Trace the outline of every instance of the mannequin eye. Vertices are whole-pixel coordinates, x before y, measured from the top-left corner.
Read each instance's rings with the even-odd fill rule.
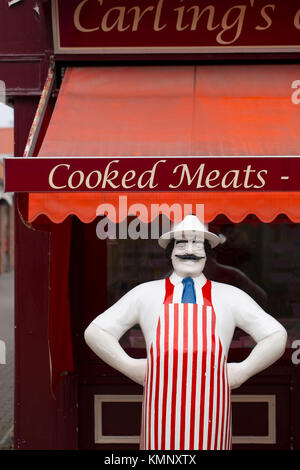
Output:
[[[203,242],[199,241],[194,241],[193,243],[193,247],[197,249],[202,249],[204,246]]]
[[[181,249],[186,247],[187,245],[187,241],[181,240],[179,240],[175,242],[175,244],[176,248],[180,248]]]

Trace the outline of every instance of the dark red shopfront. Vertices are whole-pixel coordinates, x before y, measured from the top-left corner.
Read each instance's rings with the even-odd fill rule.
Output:
[[[298,156],[297,123],[299,108],[291,101],[293,81],[300,79],[299,52],[270,51],[262,55],[258,53],[258,43],[246,52],[194,51],[132,53],[130,42],[127,51],[78,52],[53,49],[50,2],[43,1],[36,12],[35,1],[13,7],[1,6],[1,16],[7,24],[19,25],[17,42],[9,28],[3,33],[1,56],[1,79],[5,80],[8,98],[13,102],[15,113],[15,155],[22,157],[50,66],[55,76],[54,87],[40,110],[34,134],[29,140],[29,156],[58,157],[105,156],[115,160],[122,156],[163,158],[174,156],[181,158],[196,156],[204,162],[204,156]],[[121,193],[71,192],[16,194],[16,268],[15,272],[16,320],[15,449],[137,449],[142,389],[97,360],[84,343],[83,332],[88,323],[137,283],[164,276],[169,268],[154,241],[138,240],[100,241],[96,235],[96,208],[99,202],[116,202]],[[218,265],[229,267],[230,275],[235,274],[235,282],[256,292],[258,302],[265,303],[265,292],[270,298],[269,308],[288,328],[290,340],[284,357],[268,370],[251,380],[233,394],[234,449],[300,449],[298,418],[299,370],[292,356],[295,351],[292,346],[299,330],[297,280],[298,264],[292,261],[296,252],[300,218],[297,185],[286,190],[282,180],[276,187],[264,192],[233,190],[221,191],[211,188],[201,192],[201,199],[207,208],[207,221],[226,236],[227,242],[217,254]],[[144,344],[136,327],[121,341],[129,354],[144,358]],[[237,331],[229,360],[239,361],[249,352],[250,340]],[[199,193],[195,190],[179,194],[183,201],[198,201]],[[156,29],[165,25],[162,9],[158,22],[159,9],[163,2],[156,2]],[[144,200],[146,194],[126,191],[132,203]],[[210,265],[211,275],[224,281],[224,273]],[[169,203],[178,201],[178,192],[164,196]],[[292,175],[293,163],[285,164],[282,158],[282,169]],[[265,21],[257,24],[266,28],[271,10],[265,10]],[[108,28],[116,18],[106,16]],[[297,26],[297,8],[291,17]],[[93,3],[72,2],[83,7]],[[86,29],[99,27],[84,23]],[[150,202],[154,193],[147,192]],[[246,184],[259,184],[248,179]],[[276,263],[281,256],[286,260]]]

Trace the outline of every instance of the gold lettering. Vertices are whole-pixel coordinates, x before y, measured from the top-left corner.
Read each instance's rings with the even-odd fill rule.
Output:
[[[66,166],[68,170],[70,169],[70,165],[64,164],[60,164],[56,166],[55,166],[51,171],[49,175],[49,185],[54,189],[61,189],[66,188],[66,185],[62,186],[56,186],[53,181],[54,174],[58,168],[64,166],[65,168]]]
[[[294,19],[294,26],[297,28],[295,29],[299,29],[300,31],[300,8],[296,13]]]
[[[109,174],[110,166],[111,164],[115,163],[119,163],[119,160],[113,160],[109,162],[106,168],[103,176],[102,189],[104,189],[108,183],[112,188],[116,189],[120,186],[119,184],[115,184],[110,180],[117,178],[119,173],[117,170],[112,170]]]
[[[113,30],[117,25],[117,30],[121,32],[126,30],[130,28],[130,24],[125,27],[124,26],[124,20],[126,9],[126,7],[114,7],[112,8],[106,12],[102,19],[101,25],[102,31],[106,32]],[[117,17],[115,21],[110,25],[108,25],[108,22],[109,18],[113,12],[117,12]]]
[[[100,184],[102,176],[100,171],[96,170],[95,170],[88,174],[88,175],[86,179],[86,187],[90,189],[94,189],[95,188]],[[95,174],[97,176],[96,181],[97,182],[93,185],[90,184],[90,181],[93,174]]]
[[[251,169],[251,165],[248,165],[246,170],[243,170],[245,174],[244,185],[244,187],[249,189],[249,188],[253,186],[253,184],[248,184],[251,173],[256,173],[254,172],[256,171]]]
[[[219,178],[220,174],[220,171],[218,170],[212,170],[207,176],[205,182],[206,187],[211,188],[213,188],[219,186],[219,183],[214,184],[211,184],[211,181],[214,181]]]
[[[179,7],[174,9],[173,11],[178,11],[176,26],[176,30],[179,31],[183,31],[189,27],[189,24],[182,26],[183,18],[185,7],[184,5],[183,7]]]
[[[216,39],[218,43],[226,45],[234,43],[241,35],[246,9],[248,7],[241,5],[236,5],[228,10],[225,14],[222,20],[222,31],[218,34]],[[235,27],[237,25],[236,33],[233,39],[226,41],[222,39],[223,34],[228,31]],[[231,24],[227,23],[231,14],[235,10],[239,11],[237,16]]]
[[[154,30],[156,31],[160,31],[164,29],[167,25],[167,24],[160,26],[160,21],[163,5],[164,0],[159,0],[158,4],[157,5],[154,22]]]
[[[266,13],[266,9],[270,9],[271,8],[274,12],[275,10],[275,5],[273,4],[268,4],[270,5],[265,5],[261,10],[261,14],[262,18],[266,21],[266,25],[265,26],[257,25],[255,29],[258,30],[267,30],[272,24],[272,20],[268,14]]]
[[[80,21],[80,16],[83,6],[90,0],[83,0],[77,7],[75,10],[74,15],[74,24],[77,30],[84,33],[91,32],[99,30],[99,26],[94,28],[86,29],[88,28],[83,27]],[[100,0],[100,4],[102,5],[102,0]]]
[[[156,162],[151,170],[148,170],[142,173],[139,178],[137,186],[140,188],[145,188],[148,184],[149,189],[153,189],[153,188],[157,187],[158,184],[154,184],[154,180],[156,169],[159,163],[164,163],[167,161],[165,160],[158,160],[160,161]],[[142,181],[145,175],[149,173],[151,175],[150,176],[148,180],[146,182],[142,183]]]
[[[129,13],[132,11],[134,11],[134,19],[132,27],[132,31],[137,31],[139,26],[140,21],[146,12],[154,10],[154,6],[151,6],[147,8],[143,11],[141,13],[141,8],[137,6],[136,6],[129,9],[128,12]]]
[[[222,180],[221,184],[222,188],[227,188],[231,186],[234,188],[237,188],[241,186],[243,184],[238,184],[238,182],[239,174],[240,174],[239,170],[231,170],[227,172],[222,179]],[[226,181],[228,177],[230,177],[231,174],[233,174],[233,175],[232,179],[227,182]]]
[[[193,17],[193,19],[191,27],[191,31],[196,30],[197,28],[198,23],[202,15],[207,11],[208,13],[207,30],[211,31],[216,29],[220,25],[213,26],[213,22],[215,13],[215,7],[210,5],[205,8],[200,12],[200,7],[198,6],[194,6],[190,7],[187,11],[190,12],[188,11],[194,10]]]
[[[68,183],[68,187],[72,189],[77,189],[82,183],[84,179],[84,173],[80,170],[76,170],[69,176]],[[76,174],[80,175],[79,176],[79,181],[76,186],[73,183],[73,179]]]
[[[261,175],[263,172],[266,176],[268,174],[268,170],[260,170],[257,174],[257,176],[261,183],[261,185],[254,185],[254,188],[259,189],[265,186],[266,181],[265,180]]]
[[[205,164],[201,164],[195,173],[193,177],[191,177],[189,169],[187,164],[180,164],[173,170],[173,174],[177,173],[177,170],[181,168],[181,177],[179,183],[176,185],[169,184],[169,188],[170,188],[174,189],[180,187],[183,181],[186,175],[188,187],[189,186],[190,186],[198,174],[197,188],[204,187],[201,183],[202,183],[202,180]]]
[[[136,172],[134,170],[130,170],[124,174],[122,178],[121,186],[126,189],[127,189],[131,188],[135,186],[135,183],[131,185],[129,185],[125,184],[135,178]]]

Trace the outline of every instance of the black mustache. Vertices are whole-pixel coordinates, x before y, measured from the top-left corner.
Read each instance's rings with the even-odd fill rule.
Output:
[[[193,260],[197,261],[203,259],[204,259],[204,257],[200,257],[196,255],[192,254],[187,254],[183,255],[174,255],[177,257],[184,260]]]

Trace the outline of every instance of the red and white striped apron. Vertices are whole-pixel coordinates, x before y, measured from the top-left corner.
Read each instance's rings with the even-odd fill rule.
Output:
[[[211,299],[211,282],[207,281],[202,290],[204,305],[184,303],[173,303],[173,284],[166,278],[166,295],[162,311],[159,317],[154,338],[150,348],[147,360],[147,372],[144,390],[141,444],[141,449],[152,450],[231,450],[231,414],[230,391],[228,382],[226,356],[216,329],[216,318]]]

